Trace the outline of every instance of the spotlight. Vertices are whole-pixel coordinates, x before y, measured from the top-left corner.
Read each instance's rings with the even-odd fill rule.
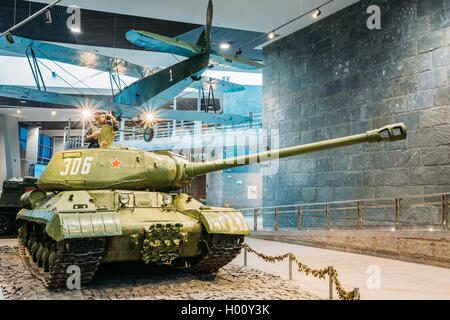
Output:
[[[56,115],[56,111],[54,110],[52,110],[51,113],[52,116],[55,116]]]
[[[76,33],[81,33],[81,29],[79,28],[70,28],[71,32]]]
[[[273,31],[272,31],[268,33],[268,38],[270,39],[274,39],[276,36],[275,32]]]
[[[11,33],[12,32],[8,32],[6,35],[7,40],[10,44],[14,44],[14,42],[15,42]]]
[[[312,15],[313,18],[316,19],[321,15],[321,11],[318,7],[318,9],[316,9]]]
[[[89,110],[85,109],[82,111],[82,113],[84,118],[86,119],[90,117],[91,116],[91,112]]]
[[[228,50],[230,48],[231,44],[231,42],[222,42],[220,45],[220,49],[224,50]]]
[[[17,114],[21,114],[22,113],[20,109],[17,109],[16,112]]]
[[[153,114],[149,113],[148,112],[145,116],[145,119],[148,121],[152,121],[154,118]]]
[[[51,24],[52,22],[52,18],[50,10],[46,10],[44,13],[44,20],[46,24]]]

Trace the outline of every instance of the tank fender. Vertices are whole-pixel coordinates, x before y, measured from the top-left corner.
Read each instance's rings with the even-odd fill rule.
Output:
[[[250,235],[250,230],[244,217],[241,212],[233,209],[221,208],[206,208],[204,209],[200,209],[199,216],[200,220],[205,227],[208,233],[217,234]]]
[[[103,237],[118,236],[122,235],[122,230],[119,218],[118,213],[114,211],[91,212],[77,213],[65,213],[41,210],[21,210],[18,215],[17,219],[34,222],[46,225],[46,233],[56,241],[61,241],[65,239],[78,238]]]

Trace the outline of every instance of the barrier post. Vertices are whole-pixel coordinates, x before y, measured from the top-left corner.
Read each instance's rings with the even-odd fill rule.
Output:
[[[354,292],[353,290],[354,294],[355,300],[359,295],[359,288],[354,288]]]
[[[333,267],[331,266],[328,267],[329,283],[329,300],[333,300],[333,281],[331,275],[332,277],[333,271]]]
[[[302,220],[303,210],[303,206],[299,205],[301,206],[298,206],[298,230],[302,230]]]
[[[362,229],[363,223],[363,201],[358,201],[357,204],[357,227],[360,231]]]
[[[289,253],[289,280],[292,280],[293,279],[292,272],[292,253]]]
[[[279,207],[275,208],[274,219],[275,220],[274,223],[274,230],[277,231],[278,229],[278,222],[279,208],[277,208]]]
[[[257,231],[258,227],[257,226],[257,220],[259,209],[254,209],[254,231]]]
[[[444,230],[448,230],[448,212],[449,210],[447,194],[443,194],[445,195],[442,195],[442,229]]]
[[[326,204],[325,221],[325,229],[328,230],[330,229],[330,204],[328,203]]]
[[[247,266],[247,245],[244,245],[244,266]]]
[[[395,230],[400,230],[401,228],[401,198],[395,198]]]

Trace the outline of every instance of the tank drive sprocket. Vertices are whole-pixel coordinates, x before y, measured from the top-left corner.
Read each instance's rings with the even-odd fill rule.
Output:
[[[26,267],[45,287],[52,288],[62,288],[67,287],[67,280],[73,273],[67,270],[69,266],[75,266],[80,268],[80,279],[81,285],[85,285],[91,281],[95,274],[104,254],[105,240],[104,238],[71,239],[57,242],[48,237],[43,229],[43,225],[36,224],[32,227],[29,222],[27,226],[22,226],[19,230],[18,246],[19,254]],[[28,243],[33,240],[35,250],[30,251]],[[31,227],[35,232],[26,232]],[[36,230],[39,230],[39,236],[36,236]]]

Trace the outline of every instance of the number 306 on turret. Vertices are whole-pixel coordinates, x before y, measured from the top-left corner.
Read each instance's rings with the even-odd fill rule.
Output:
[[[65,166],[63,171],[60,171],[60,175],[64,176],[68,174],[73,175],[77,175],[79,172],[84,175],[89,174],[91,167],[91,162],[93,161],[93,157],[86,157],[82,163],[82,158],[68,158],[64,159],[64,166]],[[81,168],[81,173],[80,171]]]

